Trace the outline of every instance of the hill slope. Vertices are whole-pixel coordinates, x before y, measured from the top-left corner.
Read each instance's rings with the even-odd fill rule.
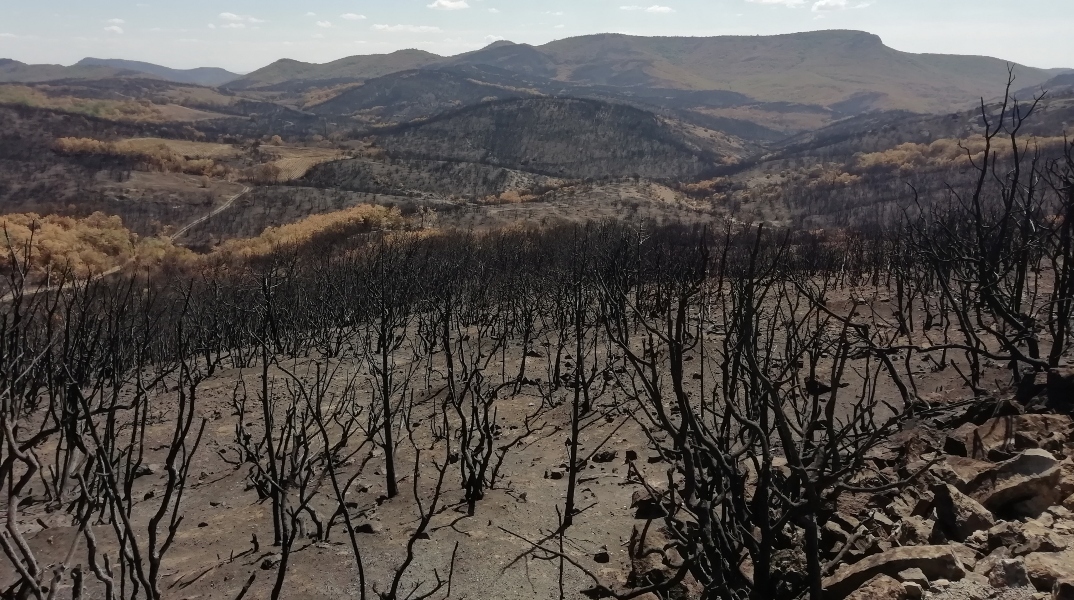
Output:
[[[1006,80],[1007,62],[990,57],[906,53],[885,46],[879,37],[865,32],[832,30],[771,36],[675,37],[643,37],[614,34],[591,35],[555,41],[538,47],[500,41],[485,48],[446,59],[413,49],[388,55],[357,56],[321,65],[282,60],[228,85],[234,89],[300,89],[333,82],[356,82],[411,69],[451,66],[483,66],[509,72],[543,86],[556,82],[580,87],[614,88],[635,93],[653,89],[686,92],[718,91],[740,97],[739,105],[766,103],[791,103],[829,109],[844,115],[873,110],[901,109],[922,112],[942,112],[960,109],[979,98],[997,96]],[[1015,66],[1020,85],[1037,86],[1064,71]]]
[[[342,81],[359,81],[419,68],[437,63],[443,59],[437,55],[419,50],[401,50],[390,54],[376,55],[358,55],[323,64],[306,63],[289,59],[282,59],[227,84],[227,88],[235,90],[250,90],[272,88],[302,87],[312,84],[326,84]]]
[[[135,76],[139,73],[107,66],[93,65],[86,65],[66,67],[61,65],[43,64],[32,65],[9,59],[0,59],[0,83],[16,82],[21,83],[34,83],[65,79],[99,79],[126,76]]]
[[[578,37],[552,42],[537,49],[553,58],[559,68],[556,78],[574,82],[632,87],[661,87],[698,90],[722,89],[737,92],[768,102],[799,102],[834,107],[851,104],[860,109],[902,109],[931,112],[947,110],[983,96],[994,97],[1005,82],[1007,62],[987,57],[904,53],[885,46],[879,36],[857,31],[822,31],[774,36],[733,36],[702,38],[642,37],[609,34]],[[1020,81],[1027,86],[1042,83],[1056,74],[1046,70],[1016,66]]]
[[[526,98],[484,103],[433,118],[425,122],[401,126],[379,133],[376,144],[395,156],[488,164],[559,177],[575,178],[624,177],[636,175],[659,179],[676,179],[694,177],[710,168],[716,158],[692,144],[653,114],[632,107],[589,100],[562,98]]]
[[[218,68],[199,68],[184,70],[171,68],[144,62],[115,59],[101,59],[88,57],[78,62],[74,67],[108,67],[123,71],[131,71],[151,75],[169,81],[179,83],[187,83],[208,86],[219,86],[239,78],[240,75]]]

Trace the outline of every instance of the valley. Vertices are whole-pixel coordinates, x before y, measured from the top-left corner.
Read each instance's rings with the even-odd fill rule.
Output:
[[[176,69],[134,60],[87,58],[69,66],[0,61],[0,435],[0,599],[26,600],[566,598],[784,600],[1070,600],[1074,573],[1074,69],[1040,69],[988,57],[900,52],[869,32],[832,30],[769,36],[667,37],[600,33],[532,45],[501,40],[451,57],[413,48],[315,63],[283,58],[245,75],[217,68]],[[261,20],[223,12],[211,28],[255,29]],[[439,0],[429,11],[463,5]]]

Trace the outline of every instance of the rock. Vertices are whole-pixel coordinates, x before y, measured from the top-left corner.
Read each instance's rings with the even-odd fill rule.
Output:
[[[955,555],[967,570],[974,570],[979,559],[980,555],[977,551],[964,544],[952,541],[949,545]]]
[[[833,598],[843,598],[877,575],[884,574],[893,575],[907,569],[918,568],[929,580],[940,579],[958,580],[965,576],[964,568],[950,548],[945,546],[913,546],[895,548],[879,554],[865,558],[854,564],[843,568],[824,581],[824,588]]]
[[[1041,552],[1045,553],[1062,551],[1071,546],[1071,539],[1056,532],[1053,528],[1045,526],[1035,521],[1029,521],[1023,525],[1019,531],[1017,543],[1012,549],[1012,553],[1016,555],[1023,555]]]
[[[668,516],[668,512],[664,504],[662,495],[653,495],[648,490],[642,489],[634,492],[632,496],[631,508],[635,509],[634,519],[658,519]]]
[[[944,460],[933,467],[930,471],[936,478],[964,492],[972,481],[982,473],[994,467],[992,463],[959,456],[946,456]]]
[[[556,469],[548,471],[546,475],[546,479],[555,480],[560,480],[564,478],[566,472]]]
[[[1052,600],[1074,600],[1074,579],[1064,579],[1056,581],[1054,585],[1051,595]]]
[[[903,586],[906,597],[910,600],[920,600],[924,595],[925,588],[918,583],[910,582],[904,582]]]
[[[861,587],[847,596],[847,600],[904,600],[907,596],[906,590],[902,584],[889,576],[881,574],[874,577]]]
[[[1074,552],[1065,552],[1063,553],[1033,553],[1024,557],[1028,577],[1036,589],[1043,591],[1051,591],[1057,581],[1065,579],[1074,578]]]
[[[610,554],[606,551],[595,553],[594,558],[594,562],[601,564],[605,564],[610,562]]]
[[[937,517],[937,523],[940,528],[949,538],[960,541],[964,541],[977,531],[989,529],[995,525],[995,520],[991,513],[977,501],[963,494],[950,484],[934,486],[934,505]]]
[[[279,565],[282,560],[282,556],[277,554],[273,554],[268,556],[263,559],[260,565],[260,570],[271,570],[275,568]]]
[[[899,522],[895,537],[899,544],[905,546],[920,546],[932,544],[943,544],[947,542],[942,533],[938,531],[936,523],[916,516],[906,516]]]
[[[632,462],[638,460],[638,455],[636,451],[632,450],[627,450],[625,453],[625,458],[627,462]]]
[[[603,451],[599,452],[593,456],[593,461],[596,463],[608,463],[614,461],[617,457],[617,451]]]
[[[1023,560],[1018,558],[1007,558],[999,560],[995,563],[987,574],[990,585],[996,588],[1027,587],[1031,584],[1026,570],[1026,566]]]
[[[923,588],[927,588],[929,584],[929,580],[919,568],[911,568],[899,572],[897,576],[898,580],[904,583],[910,582],[920,584]]]
[[[994,418],[979,426],[965,425],[950,434],[945,443],[945,449],[948,453],[983,460],[999,461],[1008,459],[1023,449],[1042,448],[1052,451],[1060,451],[1074,428],[1074,421],[1063,415],[1028,414]]]
[[[1007,550],[1021,543],[1023,538],[1022,538],[1019,524],[1014,522],[1002,522],[988,530],[987,547],[990,552],[1000,548]]]
[[[365,523],[355,526],[353,529],[354,532],[360,534],[373,534],[377,533],[376,529],[373,524],[369,523]]]
[[[1041,512],[1054,503],[1057,488],[1062,474],[1059,461],[1050,453],[1041,449],[1030,449],[1014,458],[995,465],[991,468],[981,473],[969,483],[965,492],[994,514],[1012,512],[1033,511],[1039,506]],[[1024,505],[1025,501],[1033,501],[1030,506]]]

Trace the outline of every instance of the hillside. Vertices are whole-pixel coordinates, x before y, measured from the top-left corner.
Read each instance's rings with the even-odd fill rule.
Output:
[[[401,50],[390,54],[353,56],[324,64],[315,64],[287,59],[282,59],[227,84],[227,88],[235,90],[251,90],[278,87],[299,87],[343,81],[359,81],[431,65],[443,59],[434,54],[418,50]]]
[[[536,47],[502,41],[473,52],[445,58],[412,49],[387,55],[355,56],[319,66],[285,59],[229,84],[235,90],[272,88],[295,90],[348,81],[355,82],[406,70],[436,66],[483,66],[509,72],[533,81],[535,85],[562,84],[643,94],[657,90],[674,104],[695,101],[709,107],[714,99],[681,92],[720,92],[719,103],[722,107],[794,102],[808,112],[823,108],[845,116],[872,110],[909,110],[917,112],[944,112],[959,109],[981,97],[992,97],[1005,81],[1007,61],[991,57],[905,53],[885,46],[879,37],[865,32],[832,30],[771,36],[651,37],[605,34],[568,38]],[[1062,73],[1062,69],[1047,70],[1015,65],[1020,85],[1037,86]]]
[[[529,98],[485,103],[436,117],[424,122],[396,127],[379,134],[377,144],[392,155],[401,157],[482,163],[559,177],[590,178],[639,176],[660,179],[693,178],[710,168],[715,158],[692,144],[653,114],[632,107],[589,100],[561,98]]]
[[[401,123],[484,101],[536,95],[534,90],[523,88],[518,82],[494,83],[490,80],[476,79],[484,74],[475,70],[421,69],[407,71],[372,79],[359,86],[347,90],[325,102],[305,108],[315,114],[353,117],[361,121],[380,123]]]
[[[904,53],[885,46],[879,36],[857,31],[822,31],[774,36],[732,36],[703,38],[641,37],[609,34],[578,37],[553,42],[537,48],[558,64],[557,79],[581,83],[636,87],[664,87],[692,90],[726,89],[768,102],[789,102],[808,103],[857,111],[872,109],[903,109],[928,112],[948,110],[982,96],[992,97],[1005,81],[1006,61],[987,57]],[[1028,86],[1042,83],[1055,75],[1050,71],[1020,66],[1016,67],[1021,82]]]
[[[78,65],[69,67],[60,65],[48,64],[37,64],[33,65],[10,59],[0,59],[0,83],[32,83],[65,79],[97,79],[137,75],[138,73],[108,66],[92,65]]]
[[[118,59],[101,59],[88,57],[78,62],[74,67],[107,67],[123,71],[131,71],[146,74],[172,82],[211,86],[220,86],[241,77],[239,75],[223,69],[217,68],[174,69],[150,63]]]

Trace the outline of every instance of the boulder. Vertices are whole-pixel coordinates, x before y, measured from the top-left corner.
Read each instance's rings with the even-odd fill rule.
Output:
[[[1062,579],[1064,580],[1059,580],[1054,584],[1051,595],[1052,600],[1074,600],[1074,579]]]
[[[1038,515],[1057,501],[1057,488],[1062,474],[1060,462],[1051,453],[1041,449],[1029,449],[1016,457],[995,465],[975,477],[967,486],[966,493],[994,514],[999,513],[1034,511],[1039,508]],[[1021,506],[1026,501],[1033,501],[1032,506]],[[1037,516],[1032,513],[1025,516]]]
[[[913,568],[900,571],[897,576],[898,580],[904,583],[916,583],[926,588],[929,586],[929,580],[919,568]]]
[[[977,501],[963,494],[950,484],[942,484],[934,487],[934,504],[936,512],[938,525],[948,538],[960,541],[964,541],[977,531],[989,529],[995,525],[995,520],[991,513]]]
[[[903,586],[906,596],[910,600],[920,600],[924,595],[925,588],[918,583],[910,582],[905,582]]]
[[[881,574],[893,576],[908,569],[918,568],[930,580],[943,579],[958,580],[965,576],[965,569],[950,548],[946,546],[912,546],[894,548],[883,553],[868,557],[852,565],[846,566],[824,581],[824,588],[832,598],[843,598],[873,578]]]
[[[1028,577],[1036,589],[1043,592],[1051,591],[1056,582],[1060,580],[1074,578],[1074,552],[1067,552],[1061,553],[1033,553],[1023,557]]]
[[[664,496],[658,494],[654,495],[645,489],[635,491],[632,497],[631,508],[635,509],[635,519],[659,519],[668,516],[668,511],[664,504]]]
[[[964,492],[970,484],[982,473],[994,467],[992,463],[959,456],[946,456],[944,460],[933,467],[930,471],[936,478]]]
[[[996,588],[1029,587],[1030,583],[1025,564],[1023,560],[1018,558],[1006,558],[998,561],[994,564],[987,574],[990,585]]]
[[[907,598],[907,594],[903,584],[889,576],[881,574],[876,576],[870,580],[861,587],[847,596],[847,600],[903,600]]]
[[[920,546],[932,544],[942,544],[946,542],[941,531],[939,531],[935,522],[916,516],[906,516],[898,523],[895,536],[898,543],[903,546]]]
[[[945,444],[945,450],[950,454],[982,460],[996,461],[1009,459],[1023,449],[1044,448],[1054,452],[1060,450],[1074,428],[1074,421],[1064,415],[1026,414],[1000,417],[992,419],[979,426],[967,424],[949,434]]]

